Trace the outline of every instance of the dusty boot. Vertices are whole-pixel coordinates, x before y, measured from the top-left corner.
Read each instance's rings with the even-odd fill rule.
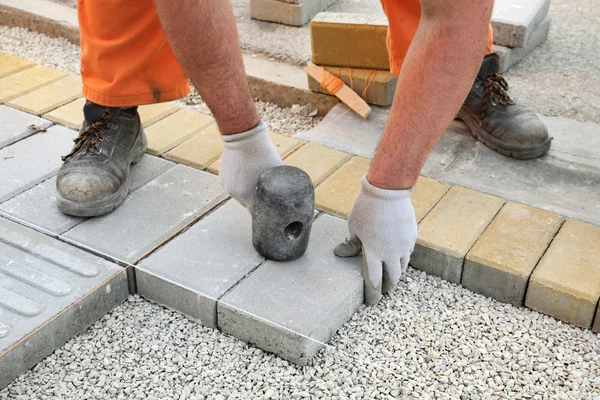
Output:
[[[551,139],[544,124],[532,111],[514,103],[507,93],[508,85],[504,78],[498,74],[499,66],[499,56],[493,52],[485,57],[475,81],[466,99],[457,116],[461,120],[467,124],[473,136],[486,145],[504,155],[520,159],[525,159],[538,157],[546,153],[551,145]]]
[[[129,192],[130,180],[130,165],[138,162],[146,151],[147,142],[136,107],[125,109],[104,107],[87,101],[84,107],[85,121],[71,153],[63,157],[64,162],[57,174],[57,201],[59,209],[66,214],[85,217],[98,216],[110,212],[122,203]]]

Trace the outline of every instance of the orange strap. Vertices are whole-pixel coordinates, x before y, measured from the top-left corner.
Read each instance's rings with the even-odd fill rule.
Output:
[[[328,71],[322,66],[322,79],[320,83],[321,87],[325,88],[332,96],[344,86],[344,82],[340,79]]]
[[[377,72],[376,70],[371,70],[369,74],[367,76],[365,80],[365,81],[364,89],[362,95],[363,100],[365,100],[366,102],[367,91],[369,87],[374,80]]]

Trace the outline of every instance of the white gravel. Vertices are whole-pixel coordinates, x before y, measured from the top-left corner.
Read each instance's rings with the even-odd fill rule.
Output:
[[[502,304],[425,274],[411,269],[407,281],[376,307],[363,307],[337,334],[311,366],[298,367],[216,331],[202,327],[183,316],[135,296],[23,375],[0,393],[0,399],[110,399],[133,398],[164,399],[285,399],[308,398],[331,399],[451,398],[470,399],[600,399],[600,335],[576,328],[529,310]]]
[[[80,48],[64,39],[58,38],[53,38],[21,28],[10,28],[0,25],[0,51],[19,56],[43,65],[55,68],[59,70],[79,75],[79,66]],[[272,131],[290,136],[303,131],[310,130],[320,122],[322,118],[307,117],[296,114],[289,109],[283,108],[271,103],[255,100],[255,104],[260,115]],[[190,108],[206,114],[210,114],[208,108],[192,86],[192,92],[185,98],[175,102],[183,107]]]

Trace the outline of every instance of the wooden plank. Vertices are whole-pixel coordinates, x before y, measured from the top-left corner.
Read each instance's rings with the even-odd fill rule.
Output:
[[[371,111],[370,106],[350,88],[344,84],[334,95],[363,118],[367,119]],[[321,82],[323,77],[323,69],[311,62],[308,62],[305,70],[308,74],[319,82]]]

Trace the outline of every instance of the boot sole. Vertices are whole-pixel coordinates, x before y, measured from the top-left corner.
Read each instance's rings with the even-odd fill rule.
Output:
[[[143,128],[140,129],[144,139],[137,150],[132,149],[132,159],[128,167],[127,176],[126,180],[117,192],[106,198],[91,202],[77,202],[64,198],[57,191],[57,204],[60,211],[65,214],[77,217],[94,217],[103,215],[112,211],[121,205],[129,193],[130,185],[130,166],[136,164],[141,160],[147,149],[147,142]]]
[[[517,159],[530,159],[539,157],[547,153],[551,146],[552,139],[550,138],[536,146],[525,147],[521,146],[512,146],[500,141],[486,132],[479,124],[477,120],[467,112],[466,112],[461,109],[456,117],[456,118],[464,122],[468,127],[472,136],[490,148],[505,156],[511,157]]]

